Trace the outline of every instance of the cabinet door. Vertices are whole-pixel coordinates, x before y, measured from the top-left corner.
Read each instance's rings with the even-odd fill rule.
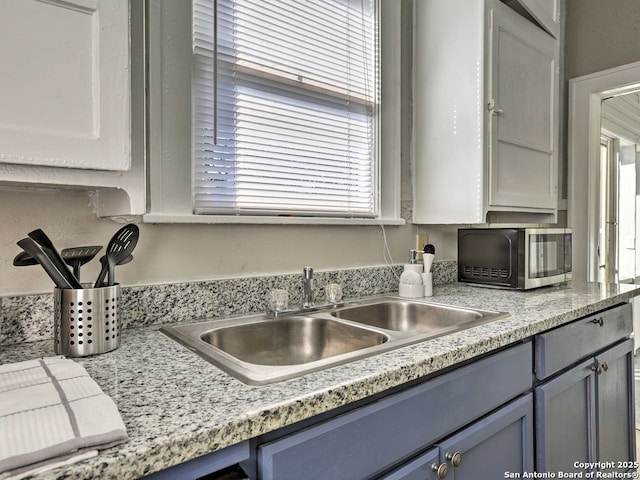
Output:
[[[389,474],[382,477],[381,480],[438,480],[438,476],[437,472],[440,465],[438,462],[439,451],[436,447],[423,454]]]
[[[440,444],[440,462],[448,462],[449,472],[446,478],[454,480],[468,480],[505,478],[505,472],[516,473],[532,472],[534,468],[533,461],[533,394],[527,394],[467,428]]]
[[[552,209],[557,207],[557,41],[540,29],[504,5],[496,4],[488,12],[488,87],[487,91],[488,113],[488,130],[489,206]]]
[[[601,462],[613,462],[617,467],[617,462],[633,461],[635,457],[635,424],[634,393],[633,356],[633,340],[627,341],[597,356],[596,363],[599,367],[597,378],[597,422],[598,426],[597,459]],[[614,469],[621,472],[627,469]]]
[[[574,462],[594,462],[595,414],[595,374],[592,368],[595,364],[591,358],[535,389],[536,431],[536,471],[541,472],[545,471],[582,472],[585,470],[574,468]]]
[[[0,62],[2,69],[0,96],[0,163],[105,170],[128,170],[130,166],[130,76],[129,53],[129,9],[127,0],[1,0],[0,5]]]

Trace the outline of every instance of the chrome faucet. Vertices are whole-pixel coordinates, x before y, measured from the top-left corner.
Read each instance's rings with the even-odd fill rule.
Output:
[[[303,280],[302,303],[302,308],[305,309],[313,307],[314,304],[313,299],[313,268],[309,266],[305,266],[303,269]]]
[[[283,310],[273,310],[269,309],[265,312],[268,317],[275,318],[287,316],[292,316],[312,312],[337,308],[343,306],[343,303],[335,303],[325,302],[317,304],[314,302],[313,293],[313,268],[309,266],[305,266],[303,269],[303,279],[302,298],[301,305],[287,308]]]

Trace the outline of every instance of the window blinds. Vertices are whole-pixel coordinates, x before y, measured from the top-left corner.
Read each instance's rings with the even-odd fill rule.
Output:
[[[193,75],[192,86],[193,118],[193,212],[219,214],[312,215],[350,217],[374,217],[377,213],[376,117],[379,103],[377,0],[216,0],[193,0]],[[214,28],[217,32],[217,43],[213,36]]]

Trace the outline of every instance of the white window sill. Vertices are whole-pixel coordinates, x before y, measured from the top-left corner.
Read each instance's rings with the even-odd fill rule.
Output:
[[[354,226],[369,225],[406,225],[406,220],[399,218],[386,218],[374,219],[346,218],[312,217],[285,217],[263,216],[234,216],[212,215],[174,214],[151,213],[143,215],[142,219],[145,223],[164,224],[181,224],[185,223],[196,224],[264,224],[268,225],[279,224],[312,225],[350,225]]]

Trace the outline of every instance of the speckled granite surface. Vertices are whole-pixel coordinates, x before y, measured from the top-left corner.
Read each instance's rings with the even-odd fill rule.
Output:
[[[301,274],[246,277],[242,278],[131,287],[122,286],[122,328],[141,326],[204,318],[221,318],[231,315],[264,311],[266,294],[273,288],[282,288],[288,290],[291,304],[299,303],[301,295]],[[5,297],[0,312],[0,345],[10,344],[47,339],[53,336],[53,294]],[[338,283],[342,285],[345,299],[379,294],[397,292],[402,265],[394,265],[315,272],[315,298],[324,299],[324,286],[329,283]],[[434,285],[456,281],[457,265],[454,260],[433,263]]]
[[[640,292],[630,285],[577,284],[520,292],[484,289],[454,283],[434,287],[434,295],[429,301],[484,309],[508,311],[512,316],[488,324],[379,355],[375,362],[365,359],[268,386],[252,387],[241,383],[157,331],[155,325],[124,331],[121,347],[116,351],[95,357],[78,360],[115,401],[124,419],[130,438],[129,443],[102,452],[95,458],[42,475],[37,478],[127,479],[153,472],[366,397],[578,318],[627,300]],[[43,341],[2,348],[0,352],[0,364],[53,354],[51,342]]]

